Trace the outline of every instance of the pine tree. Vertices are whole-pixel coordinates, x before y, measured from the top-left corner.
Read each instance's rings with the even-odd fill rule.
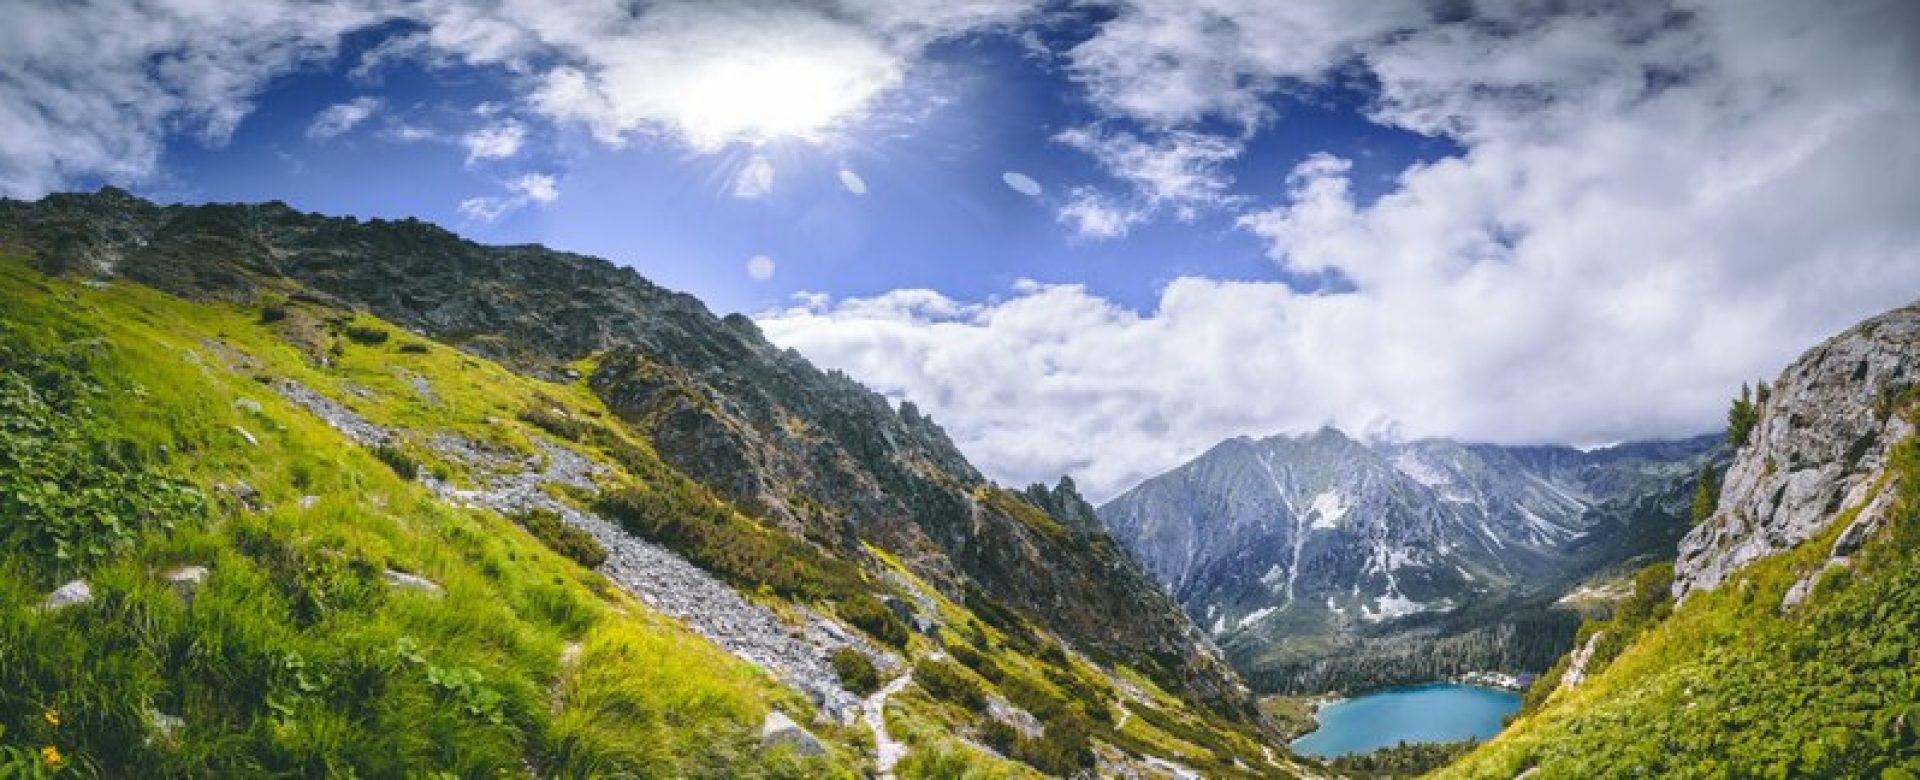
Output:
[[[1754,402],[1752,390],[1748,384],[1743,383],[1739,397],[1734,400],[1728,412],[1728,433],[1729,441],[1736,450],[1747,444],[1753,428],[1757,425],[1760,415],[1759,405]]]
[[[1691,514],[1692,522],[1697,525],[1705,521],[1716,511],[1720,489],[1719,479],[1710,462],[1702,465],[1697,481],[1697,487],[1692,501]]]

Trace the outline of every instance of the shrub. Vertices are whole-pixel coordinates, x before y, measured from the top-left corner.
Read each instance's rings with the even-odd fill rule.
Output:
[[[948,662],[927,659],[919,662],[914,667],[915,681],[933,697],[954,703],[974,711],[984,710],[987,703],[986,694],[982,687],[959,666]]]
[[[669,476],[649,484],[649,489],[624,489],[606,492],[593,505],[595,511],[632,533],[670,548],[695,564],[741,588],[755,590],[763,587],[788,598],[819,599],[857,593],[860,579],[850,563],[826,556],[789,535],[758,525],[711,496],[692,481]]]
[[[536,509],[513,516],[515,521],[549,548],[589,568],[596,568],[607,559],[607,552],[603,545],[590,533],[566,523],[557,513],[543,509]]]
[[[431,349],[424,343],[416,341],[408,341],[399,345],[398,352],[409,354],[427,354]]]
[[[365,345],[376,345],[383,344],[390,338],[390,334],[385,330],[377,327],[360,325],[349,325],[344,332],[347,338],[357,343]]]
[[[274,304],[262,307],[259,317],[260,324],[271,324],[279,322],[285,319],[288,315],[287,309],[283,305]]]
[[[829,661],[844,686],[853,693],[864,696],[870,694],[879,689],[880,683],[878,671],[866,655],[848,646],[841,646],[833,650],[829,655]]]
[[[956,660],[990,682],[999,683],[1006,673],[996,662],[978,652],[970,645],[963,643],[957,643],[946,647],[950,655]]]
[[[374,456],[391,468],[394,472],[405,480],[412,481],[417,479],[420,471],[420,466],[419,462],[399,448],[392,445],[382,444],[371,449]]]
[[[897,648],[904,648],[909,638],[909,632],[906,626],[886,604],[869,594],[860,593],[842,602],[837,611],[842,618],[869,635]]]

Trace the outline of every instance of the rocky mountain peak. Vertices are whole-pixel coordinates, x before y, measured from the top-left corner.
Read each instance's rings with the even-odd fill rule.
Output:
[[[1677,598],[1697,589],[1714,589],[1751,561],[1795,546],[1822,533],[1843,509],[1865,506],[1841,541],[1858,540],[1884,520],[1890,494],[1878,479],[1891,447],[1913,432],[1913,423],[1894,412],[1920,385],[1920,304],[1913,304],[1866,320],[1805,353],[1777,377],[1760,407],[1759,419],[1725,476],[1716,512],[1687,535],[1680,545],[1673,589]]]

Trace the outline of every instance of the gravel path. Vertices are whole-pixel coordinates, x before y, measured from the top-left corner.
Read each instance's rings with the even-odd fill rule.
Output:
[[[744,598],[733,588],[665,548],[629,534],[608,521],[554,499],[543,489],[550,483],[591,490],[602,467],[574,451],[541,442],[546,458],[523,461],[487,451],[448,434],[439,434],[430,442],[440,454],[466,462],[477,473],[492,472],[479,489],[462,489],[424,474],[420,481],[447,502],[511,515],[538,509],[554,512],[569,524],[590,533],[609,553],[599,572],[652,607],[679,620],[726,651],[764,669],[802,691],[833,720],[849,725],[862,713],[863,701],[843,688],[827,660],[829,651],[849,645],[871,658],[883,670],[900,666],[900,660],[833,622],[808,611],[804,628],[786,625],[772,610]],[[357,443],[371,447],[394,442],[392,434],[331,399],[297,383],[284,380],[273,387],[282,396],[316,415]]]
[[[905,689],[913,680],[910,672],[893,679],[862,702],[861,709],[862,719],[874,736],[877,773],[884,780],[893,779],[892,770],[908,752],[908,746],[893,739],[887,731],[884,712],[887,699]]]

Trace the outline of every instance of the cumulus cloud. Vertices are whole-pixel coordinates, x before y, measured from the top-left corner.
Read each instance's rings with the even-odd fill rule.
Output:
[[[551,175],[539,173],[528,173],[502,183],[509,194],[502,196],[473,197],[463,200],[458,207],[461,214],[470,220],[486,223],[493,222],[528,205],[552,203],[560,197],[557,180]]]
[[[307,138],[317,141],[329,140],[351,130],[373,116],[383,104],[377,97],[364,96],[353,100],[333,105],[319,112],[306,130]]]
[[[1222,167],[1241,153],[1241,141],[1188,131],[1167,132],[1149,140],[1126,131],[1112,131],[1085,125],[1060,132],[1053,140],[1091,155],[1109,173],[1131,187],[1128,196],[1107,196],[1090,187],[1080,187],[1061,209],[1060,221],[1075,227],[1082,237],[1107,238],[1123,235],[1129,227],[1166,211],[1182,221],[1192,221],[1202,210],[1229,205],[1238,201],[1230,192],[1232,179]]]
[[[152,0],[139,3],[94,2],[30,3],[11,9],[0,43],[0,194],[30,197],[99,178],[134,184],[156,175],[165,143],[183,133],[219,145],[252,110],[254,97],[277,76],[334,62],[343,34],[402,20],[419,29],[381,41],[353,65],[352,77],[370,83],[393,62],[412,60],[437,68],[461,65],[498,69],[510,75],[524,116],[584,125],[609,144],[654,137],[704,151],[787,136],[827,142],[838,128],[865,117],[879,96],[897,87],[910,64],[934,41],[1016,22],[1032,13],[1039,0],[762,2],[755,0],[662,0],[637,6],[623,0],[590,0],[557,4],[497,0],[469,3],[446,0],[255,0],[243,3]],[[524,135],[497,124],[471,148],[475,160],[511,156]]]
[[[0,156],[0,195],[31,197],[89,178],[133,183],[156,171],[166,137],[182,132],[211,145],[221,145],[250,110],[252,98],[276,75],[334,56],[340,34],[372,23],[381,16],[359,4],[316,6],[286,2],[227,3],[158,0],[142,3],[92,2],[11,4],[0,36]]]
[[[467,150],[467,163],[471,165],[482,160],[511,158],[519,153],[526,139],[527,131],[525,125],[515,120],[507,119],[480,127],[462,138],[462,144]]]
[[[1452,137],[1465,154],[1407,170],[1377,202],[1356,201],[1346,160],[1320,153],[1273,177],[1274,205],[1247,210],[1239,225],[1268,242],[1274,262],[1296,272],[1339,274],[1352,291],[1309,295],[1276,283],[1175,279],[1150,313],[1137,314],[1076,286],[1023,285],[1004,300],[971,304],[916,290],[845,302],[813,298],[760,319],[770,338],[926,407],[996,477],[1020,483],[1068,471],[1100,499],[1229,437],[1337,425],[1351,431],[1385,430],[1493,441],[1594,443],[1701,432],[1720,426],[1728,395],[1744,380],[1769,376],[1800,352],[1847,324],[1913,298],[1920,282],[1920,147],[1910,137],[1920,118],[1920,8],[1898,1],[1816,5],[1772,1],[1673,7],[1629,3],[1561,16],[1529,3],[1480,3],[1479,17],[1355,37],[1335,27],[1300,34],[1301,51],[1335,52],[1259,73],[1325,80],[1327,67],[1362,67],[1380,85],[1373,120]],[[1219,80],[1210,99],[1105,96],[1116,109],[1176,117],[1235,110],[1243,78]],[[1220,47],[1198,46],[1202,73],[1242,73],[1249,55],[1218,66]],[[1214,34],[1201,29],[1154,29],[1154,41]]]

